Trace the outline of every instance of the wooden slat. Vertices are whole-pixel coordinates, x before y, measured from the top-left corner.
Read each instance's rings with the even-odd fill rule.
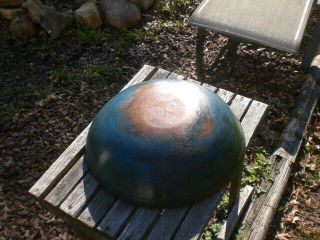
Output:
[[[162,79],[167,78],[170,74],[170,72],[163,69],[158,69],[150,79],[151,80]]]
[[[52,188],[66,173],[70,169],[83,153],[84,148],[87,134],[89,130],[91,124],[89,124],[83,131],[69,146],[60,156],[50,167],[33,186],[29,191],[30,194],[37,198],[44,197]]]
[[[150,234],[147,239],[150,240],[158,239],[165,240],[171,240],[176,230],[181,223],[181,222],[184,218],[189,208],[190,207],[185,207],[183,208],[169,209],[165,209],[159,220],[152,229],[151,233]]]
[[[236,95],[236,96],[233,100],[230,106],[230,107],[232,111],[239,120],[243,120],[242,119],[245,114],[244,114],[252,100],[248,98],[244,97],[240,95]]]
[[[88,172],[85,176],[71,193],[62,204],[61,203],[60,209],[70,216],[75,217],[78,215],[85,205],[93,196],[98,187],[98,184],[92,175]]]
[[[152,224],[160,213],[161,211],[162,210],[143,208],[138,208],[132,217],[130,221],[121,234],[117,239],[120,240],[126,240],[128,239],[133,240],[137,240],[142,239],[148,229]]]
[[[248,185],[240,192],[240,197],[239,199],[233,207],[231,211],[228,216],[227,220],[224,223],[217,237],[218,240],[228,240],[231,236],[236,226],[236,225],[240,218],[243,212],[245,207],[248,202],[253,191],[253,187],[252,187]]]
[[[190,82],[191,82],[201,85],[201,82],[190,78],[185,79]]]
[[[234,95],[235,94],[231,92],[224,89],[220,88],[217,93],[217,94],[222,100],[228,104],[229,104],[229,103],[233,97]]]
[[[97,193],[93,199],[89,204],[83,211],[78,218],[81,222],[85,223],[88,226],[93,228],[94,227],[98,224],[109,209],[115,201],[115,198],[102,189],[100,189]]]
[[[170,79],[177,79],[181,80],[185,79],[185,77],[181,75],[177,74],[173,72],[172,71],[168,77]]]
[[[222,190],[211,197],[204,200],[192,206],[186,217],[182,223],[176,234],[174,238],[176,240],[195,240],[200,238],[202,233],[214,211],[223,194]]]
[[[117,200],[116,202],[111,208],[98,226],[97,229],[101,231],[106,232],[111,238],[115,238],[118,234],[122,227],[123,227],[127,220],[133,212],[135,208],[135,206],[131,204],[124,202],[120,200]]]
[[[256,128],[263,116],[266,110],[267,106],[267,105],[261,102],[255,101],[253,101],[250,106],[246,114],[241,122],[242,128],[243,128],[246,141],[246,144],[247,146]]]
[[[155,67],[147,65],[144,65],[136,75],[123,87],[121,91],[122,91],[129,87],[146,80],[150,79],[150,77],[154,74],[157,69]]]
[[[88,170],[88,167],[86,161],[83,161],[84,157],[82,156],[78,161],[71,169],[61,180],[46,197],[45,200],[54,206],[57,206],[61,204],[61,203],[78,183],[81,180]]]
[[[203,83],[202,86],[203,86],[215,93],[218,89],[215,87],[206,83]]]

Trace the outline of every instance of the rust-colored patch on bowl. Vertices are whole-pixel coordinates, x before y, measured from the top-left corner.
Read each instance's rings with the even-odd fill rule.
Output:
[[[186,100],[181,97],[181,94],[174,94],[171,92],[161,91],[157,85],[143,85],[133,95],[131,100],[129,102],[122,106],[121,110],[127,118],[137,134],[149,137],[181,136],[185,136],[197,119],[199,114],[197,111],[192,113],[188,107]]]
[[[214,122],[212,118],[209,113],[206,113],[204,117],[203,115],[203,121],[200,127],[200,131],[197,133],[197,137],[199,140],[203,140],[209,137],[213,130],[214,126]]]

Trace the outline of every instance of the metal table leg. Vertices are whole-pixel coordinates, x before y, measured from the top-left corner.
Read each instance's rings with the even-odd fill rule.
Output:
[[[203,81],[204,75],[203,63],[204,59],[204,50],[205,38],[207,34],[206,30],[202,28],[198,27],[197,32],[196,52],[196,59],[197,75],[198,81]]]
[[[236,58],[237,51],[239,43],[238,41],[231,38],[228,38],[228,42],[227,45],[228,49],[228,53],[227,56],[233,60]]]

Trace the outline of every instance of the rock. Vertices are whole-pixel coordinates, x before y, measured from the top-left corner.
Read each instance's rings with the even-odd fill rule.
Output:
[[[55,39],[58,38],[63,30],[72,24],[73,20],[73,16],[71,14],[61,13],[54,11],[48,11],[46,15],[40,18],[40,25],[51,37]]]
[[[27,14],[26,10],[21,8],[0,8],[0,16],[6,19],[6,20],[10,20],[10,21],[17,17],[19,15],[23,14]]]
[[[30,38],[34,37],[38,34],[38,30],[36,26],[32,21],[29,15],[27,14],[19,14],[15,19],[11,21],[9,28],[12,34],[19,38]]]
[[[0,0],[0,8],[5,7],[16,7],[20,6],[23,2],[25,0]]]
[[[146,11],[147,10],[151,7],[154,1],[155,0],[130,0],[130,1],[139,6],[144,10]]]
[[[27,9],[33,22],[38,24],[49,34],[54,38],[58,38],[62,31],[71,24],[73,20],[73,16],[69,14],[60,13],[56,12],[54,8],[42,4],[40,0],[27,0],[23,5],[23,7]]]
[[[105,24],[108,24],[114,27],[119,30],[123,30],[139,23],[141,19],[141,15],[140,8],[138,7],[133,3],[127,0],[101,0],[101,10],[104,15],[104,20]]]
[[[95,3],[91,1],[88,1],[85,3],[79,8],[74,12],[74,16],[76,21],[85,26],[92,28],[96,28],[102,25],[102,22],[99,12]]]
[[[89,1],[90,1],[96,4],[96,0],[73,0],[72,3],[72,9],[75,10],[79,8],[85,3]]]
[[[26,0],[28,1],[24,2],[22,6],[27,9],[33,22],[39,24],[40,22],[40,18],[44,16],[50,11],[55,11],[55,8],[47,6],[43,4],[42,4],[40,0]]]

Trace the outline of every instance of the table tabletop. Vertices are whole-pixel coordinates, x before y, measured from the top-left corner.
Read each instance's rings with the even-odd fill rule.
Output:
[[[89,124],[42,176],[28,192],[45,207],[55,214],[67,221],[78,232],[84,232],[94,239],[159,239],[159,235],[163,239],[199,239],[225,190],[223,189],[210,197],[192,205],[173,209],[154,209],[137,206],[123,201],[112,196],[101,187],[89,171],[85,156],[85,145],[87,134],[91,124]],[[240,120],[245,136],[247,146],[255,130],[262,118],[267,108],[267,104],[210,85],[186,78],[177,74],[163,69],[145,65],[129,82],[122,90],[144,81],[162,78],[177,79],[182,79],[200,84],[217,94],[220,98],[228,104],[235,115]]]
[[[314,0],[241,0],[237,1],[231,0],[204,0],[198,7],[190,18],[190,23],[195,26],[206,28],[212,30],[231,36],[255,42],[292,53],[298,53]]]

